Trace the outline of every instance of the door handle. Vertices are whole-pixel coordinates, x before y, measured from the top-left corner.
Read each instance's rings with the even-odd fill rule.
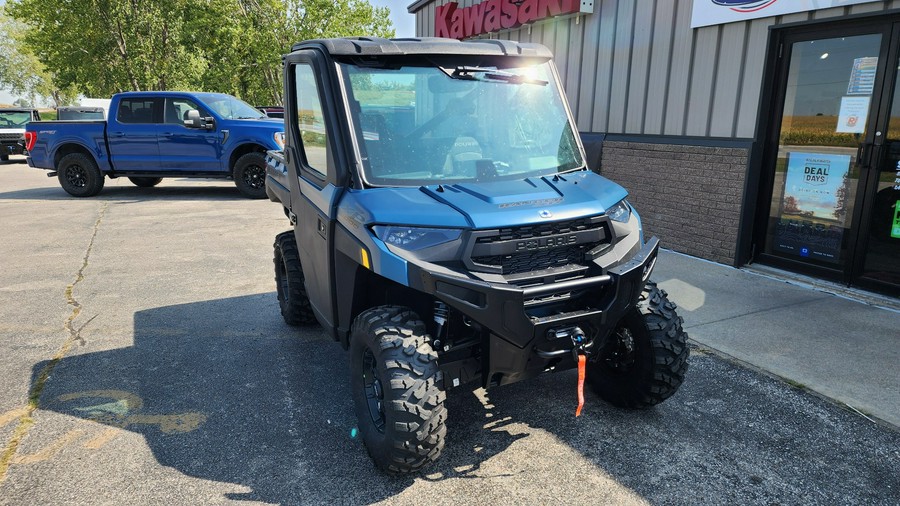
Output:
[[[326,227],[325,223],[321,217],[317,217],[317,231],[322,238],[326,238]]]
[[[856,158],[856,163],[858,167],[866,167],[869,165],[871,152],[872,152],[872,144],[868,143],[862,143],[859,147],[857,151]]]
[[[115,137],[123,137],[125,136],[124,132],[113,132],[108,135]]]
[[[161,133],[161,136],[166,137],[173,137],[174,135],[174,133],[170,132],[165,132]]]

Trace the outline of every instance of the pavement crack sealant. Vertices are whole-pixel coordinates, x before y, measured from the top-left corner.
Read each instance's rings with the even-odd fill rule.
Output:
[[[41,394],[47,381],[60,360],[66,356],[76,342],[83,346],[85,342],[81,334],[82,330],[94,319],[96,315],[79,327],[74,327],[74,321],[82,311],[83,307],[74,295],[75,287],[85,279],[84,273],[89,264],[90,257],[99,229],[109,205],[104,202],[99,209],[98,216],[94,224],[91,237],[82,260],[82,264],[76,273],[74,281],[66,287],[65,294],[67,304],[72,307],[72,311],[63,324],[68,336],[57,352],[40,372],[29,393],[28,404],[22,409],[16,426],[0,457],[0,486],[5,481],[9,467],[18,449],[20,443],[27,435],[34,422],[32,414],[39,406]]]

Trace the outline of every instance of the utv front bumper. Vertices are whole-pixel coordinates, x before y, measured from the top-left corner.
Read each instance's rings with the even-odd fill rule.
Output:
[[[648,241],[632,259],[609,270],[606,274],[523,288],[512,285],[489,283],[443,275],[422,270],[418,273],[410,272],[412,279],[421,280],[421,290],[430,293],[488,331],[490,335],[488,342],[483,343],[481,371],[484,386],[510,383],[534,376],[552,367],[565,368],[575,365],[571,355],[572,341],[558,337],[568,335],[566,330],[576,327],[584,331],[587,338],[603,340],[612,332],[625,314],[634,307],[657,259],[659,242],[655,237]]]

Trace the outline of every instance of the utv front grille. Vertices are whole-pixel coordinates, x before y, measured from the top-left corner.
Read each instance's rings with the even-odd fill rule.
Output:
[[[492,272],[507,275],[525,273],[575,265],[586,265],[591,261],[587,257],[587,253],[612,242],[606,218],[599,216],[574,220],[500,229],[495,231],[479,232],[471,251],[471,268],[477,271]]]

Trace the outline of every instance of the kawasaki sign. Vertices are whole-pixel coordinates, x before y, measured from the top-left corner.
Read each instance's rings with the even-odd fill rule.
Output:
[[[462,39],[497,31],[514,28],[529,23],[558,16],[580,13],[592,13],[594,0],[488,0],[468,7],[460,8],[457,2],[452,2],[437,7],[435,19],[435,35],[439,37]]]
[[[875,0],[694,0],[693,5],[691,25],[692,28],[707,26],[794,13],[873,2]]]

